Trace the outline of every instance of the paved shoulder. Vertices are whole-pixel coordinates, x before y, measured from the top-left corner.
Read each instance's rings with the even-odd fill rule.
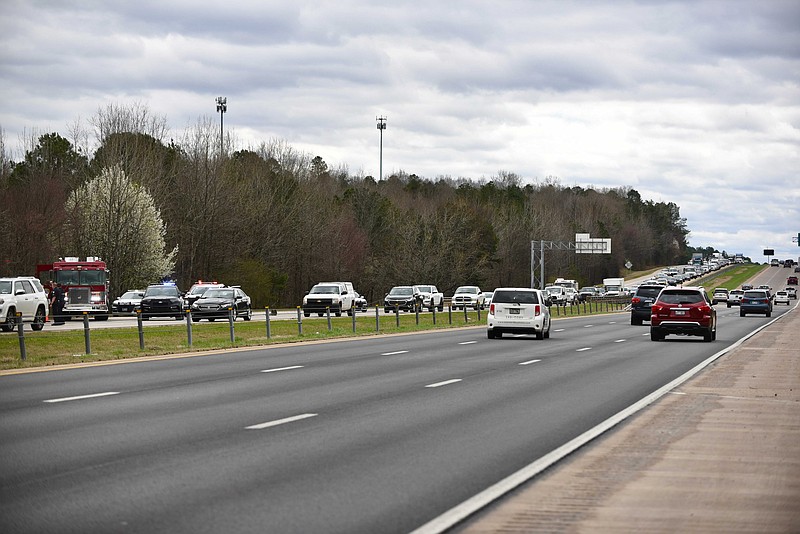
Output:
[[[797,532],[800,527],[800,351],[800,310],[796,309],[743,343],[704,371],[603,437],[458,528],[457,532],[720,532]]]

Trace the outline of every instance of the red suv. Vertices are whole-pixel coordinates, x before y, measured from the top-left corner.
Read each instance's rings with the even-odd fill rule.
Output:
[[[789,276],[787,279],[787,284],[793,285],[797,285],[798,283],[798,277],[796,276]]]
[[[717,314],[705,290],[700,287],[669,287],[662,290],[651,308],[651,341],[661,341],[669,334],[702,336],[707,343],[716,339],[717,319]]]

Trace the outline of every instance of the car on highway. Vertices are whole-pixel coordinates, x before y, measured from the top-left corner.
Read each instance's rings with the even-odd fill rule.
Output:
[[[798,277],[796,276],[789,276],[787,279],[787,284],[792,285],[798,285]]]
[[[740,305],[740,317],[744,317],[749,313],[764,314],[770,318],[773,308],[773,302],[769,291],[762,289],[753,289],[744,292]]]
[[[729,295],[729,291],[725,288],[715,288],[712,294],[712,304],[716,304],[722,302],[727,302]]]
[[[141,319],[146,320],[155,317],[173,317],[177,320],[183,319],[184,314],[184,301],[181,293],[175,284],[171,283],[159,284],[151,285],[146,288],[140,304],[141,314]]]
[[[791,299],[797,299],[797,288],[793,287],[786,287],[785,290],[788,294]]]
[[[128,290],[112,302],[112,315],[125,315],[134,314],[139,307],[144,294],[144,290]]]
[[[207,281],[199,280],[193,284],[184,296],[185,305],[188,307],[201,297],[207,289],[214,288],[225,287],[225,284],[214,281]]]
[[[398,286],[392,287],[388,294],[384,297],[384,309],[385,313],[391,313],[396,310],[409,312],[421,310],[422,304],[422,294],[413,286],[408,285],[406,286]]]
[[[783,304],[790,305],[790,298],[788,293],[784,290],[780,290],[775,293],[774,298],[774,304]]]
[[[705,342],[710,342],[716,339],[717,331],[717,313],[706,291],[701,287],[667,287],[660,292],[651,309],[651,321],[650,332],[652,341],[663,341],[666,335],[676,334],[681,335],[702,336]]]
[[[565,306],[567,302],[567,298],[566,289],[562,286],[553,285],[551,286],[547,286],[544,290],[551,305],[561,306]]]
[[[484,300],[484,307],[489,307],[491,303],[493,295],[493,292],[489,292],[485,291],[483,292]]]
[[[354,291],[353,293],[354,299],[354,309],[362,312],[366,312],[368,308],[368,304],[367,300],[364,296],[359,293]]]
[[[586,286],[579,289],[578,295],[579,301],[583,302],[588,300],[592,298],[596,298],[602,296],[602,292],[599,288],[592,286]]]
[[[192,322],[197,322],[202,319],[206,319],[212,322],[216,319],[228,319],[231,311],[233,312],[233,321],[242,316],[246,322],[252,320],[251,298],[239,287],[223,287],[221,288],[209,288],[190,306]]]
[[[344,312],[352,316],[354,312],[354,296],[352,290],[348,291],[348,284],[344,282],[322,282],[314,285],[308,293],[303,297],[302,306],[302,310],[305,317],[309,317],[311,313],[316,313],[321,317],[326,313],[330,312],[338,317]]]
[[[664,286],[653,284],[642,284],[637,289],[631,299],[631,325],[642,325],[644,321],[650,321],[651,315],[651,307],[660,293]]]
[[[743,294],[744,296],[744,291],[739,289],[735,289],[728,292],[728,299],[726,303],[727,307],[729,308],[734,305],[738,306],[740,304]]]
[[[495,288],[487,317],[487,339],[501,338],[504,333],[515,334],[532,334],[538,339],[546,339],[550,337],[551,316],[546,302],[546,294],[541,290],[526,288],[509,288]]]
[[[0,329],[5,332],[13,331],[17,320],[17,313],[21,314],[21,321],[31,323],[31,328],[35,331],[41,331],[47,318],[49,305],[47,295],[39,279],[31,276],[12,277],[0,278],[0,322]]]
[[[472,308],[476,310],[484,308],[484,294],[478,286],[459,286],[456,290],[451,300],[452,309],[461,309]]]
[[[422,300],[422,306],[428,308],[429,311],[434,311],[434,308],[441,312],[444,308],[444,298],[443,293],[440,292],[435,285],[425,284],[418,284],[413,287],[420,293]]]

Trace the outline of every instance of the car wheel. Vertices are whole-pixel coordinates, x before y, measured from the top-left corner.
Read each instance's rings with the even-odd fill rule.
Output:
[[[252,318],[252,309],[249,307],[248,307],[244,316],[244,320],[246,321],[250,321]]]
[[[550,337],[550,331],[549,326],[548,328],[544,333],[544,339],[549,339]]]
[[[656,329],[651,328],[650,335],[651,333],[651,341],[660,341],[664,339],[664,335],[663,337]]]
[[[42,330],[43,326],[44,326],[46,317],[45,312],[43,306],[39,306],[34,316],[33,321],[31,325],[33,331],[38,331]]]
[[[444,311],[444,308],[443,301],[441,302],[438,308],[439,313]]]
[[[729,303],[727,303],[727,308],[731,308],[731,304]]]
[[[0,329],[5,332],[9,332],[12,331],[15,324],[15,309],[11,308],[7,311],[7,315],[5,321],[0,325]]]
[[[176,318],[175,319],[179,321],[183,319],[183,316],[182,315],[178,315],[174,317]]]
[[[200,320],[200,318],[198,317],[192,317],[192,322],[199,322]]]
[[[493,331],[491,330],[487,330],[487,338],[490,339],[494,339],[495,337],[495,335]]]
[[[337,317],[341,317],[342,313],[341,310],[337,310],[335,313],[336,318]]]
[[[538,340],[543,340],[544,338],[544,332],[542,331],[540,331],[535,333],[535,338]]]
[[[745,317],[746,313],[742,310],[740,308],[740,317]]]
[[[321,311],[319,314],[318,312],[318,316],[321,317],[324,315]]]
[[[705,342],[711,342],[713,339],[713,333],[711,329],[710,328],[704,333],[703,338]]]
[[[207,319],[210,321],[208,322],[215,322],[215,318],[212,317],[212,318]]]
[[[717,338],[717,331],[715,327],[712,333],[712,341],[715,341]]]
[[[768,311],[766,314],[766,317],[769,318],[771,317],[771,312]]]
[[[632,316],[631,319],[631,325],[637,326],[641,326],[642,324],[642,319],[638,318],[636,318]]]

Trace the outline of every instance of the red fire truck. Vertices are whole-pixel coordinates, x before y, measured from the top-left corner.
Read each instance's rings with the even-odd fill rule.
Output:
[[[85,311],[99,320],[109,319],[110,311],[109,272],[105,262],[96,257],[87,257],[84,262],[75,257],[67,257],[50,264],[43,264],[37,265],[37,277],[44,283],[61,283],[66,295],[66,300],[63,312],[64,316],[82,316]]]

